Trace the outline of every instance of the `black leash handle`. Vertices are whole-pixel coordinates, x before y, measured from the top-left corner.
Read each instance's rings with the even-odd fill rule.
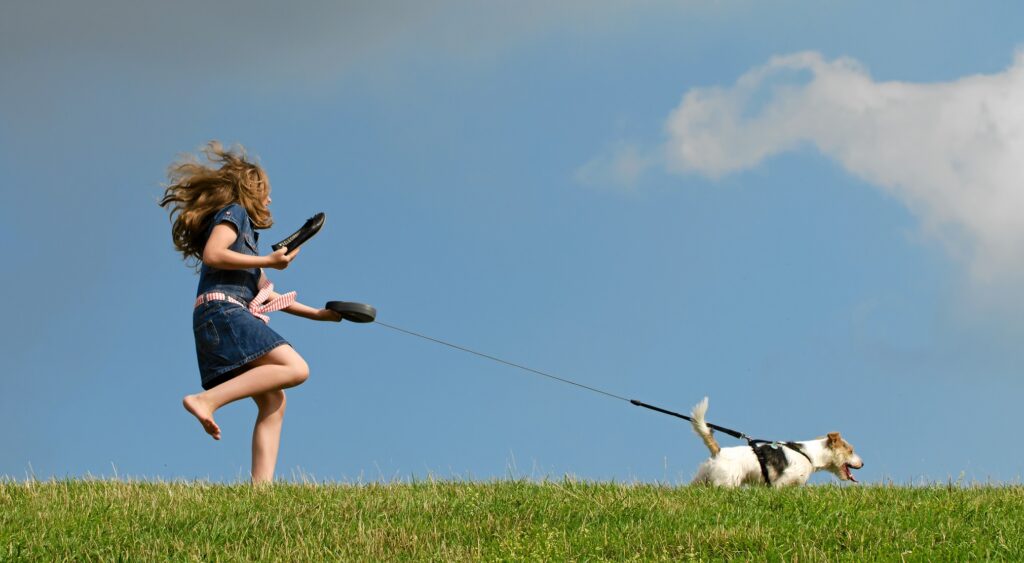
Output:
[[[649,409],[658,412],[683,419],[688,421],[692,421],[691,417],[675,412],[671,411],[633,399],[628,402],[634,405]],[[706,423],[709,428],[719,431],[738,439],[743,439],[749,442],[752,441],[752,438],[743,433],[716,425],[710,423]]]

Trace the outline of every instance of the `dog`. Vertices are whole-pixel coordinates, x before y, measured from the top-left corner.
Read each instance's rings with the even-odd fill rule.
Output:
[[[805,484],[813,472],[824,470],[833,473],[842,481],[857,482],[850,470],[863,468],[863,461],[854,451],[853,446],[844,440],[838,432],[831,432],[824,438],[798,442],[755,442],[750,445],[723,448],[719,446],[705,420],[709,399],[705,397],[691,412],[691,423],[695,432],[704,441],[712,456],[699,467],[693,483],[730,487],[735,487],[746,484],[764,484],[774,487],[781,487]]]

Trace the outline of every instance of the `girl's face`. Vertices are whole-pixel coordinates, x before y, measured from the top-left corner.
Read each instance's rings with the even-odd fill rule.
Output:
[[[270,194],[271,194],[271,185],[265,173],[262,169],[258,169],[259,179],[265,189],[265,196],[263,202],[263,206],[269,208],[269,206],[272,201]]]

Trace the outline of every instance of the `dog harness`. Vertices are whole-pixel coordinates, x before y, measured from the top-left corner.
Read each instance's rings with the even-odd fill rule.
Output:
[[[783,442],[755,439],[744,433],[710,423],[706,423],[709,429],[713,431],[720,431],[735,438],[746,440],[757,458],[766,486],[772,486],[768,471],[767,449],[775,450],[782,446],[793,450],[805,457],[811,465],[813,470],[814,463],[804,451],[801,445],[795,442]],[[692,422],[691,417],[633,399],[629,400],[631,404]]]
[[[195,302],[195,308],[210,301],[221,300],[228,301],[239,305],[245,308],[252,314],[269,325],[269,318],[265,313],[281,310],[293,304],[296,300],[297,292],[293,291],[280,295],[276,298],[268,299],[273,292],[274,286],[265,275],[261,275],[258,285],[258,292],[247,307],[241,300],[222,292],[211,292],[198,296]]]
[[[769,463],[768,456],[768,450],[777,450],[781,447],[786,447],[798,453],[807,459],[813,470],[814,464],[809,457],[803,450],[802,445],[794,442],[783,442],[749,439],[748,437],[748,443],[752,449],[758,461],[766,487],[772,485],[769,475],[768,468]],[[777,472],[782,473],[777,467]]]

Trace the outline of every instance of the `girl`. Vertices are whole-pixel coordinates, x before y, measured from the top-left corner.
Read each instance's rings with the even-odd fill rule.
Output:
[[[169,182],[159,206],[170,209],[174,244],[188,262],[201,266],[193,317],[195,345],[204,392],[184,397],[183,405],[216,441],[222,434],[212,415],[217,409],[240,398],[251,397],[259,409],[252,437],[252,483],[272,482],[286,403],[284,389],[301,384],[308,378],[309,368],[305,361],[285,340],[267,325],[266,312],[280,310],[309,319],[338,322],[341,314],[325,309],[315,309],[295,301],[295,291],[284,295],[277,294],[262,271],[264,267],[285,270],[300,250],[287,254],[287,247],[261,257],[258,251],[258,230],[272,226],[270,188],[264,169],[248,160],[243,149],[226,150],[218,141],[210,141],[203,152],[213,167],[190,158],[172,164],[168,172]]]

